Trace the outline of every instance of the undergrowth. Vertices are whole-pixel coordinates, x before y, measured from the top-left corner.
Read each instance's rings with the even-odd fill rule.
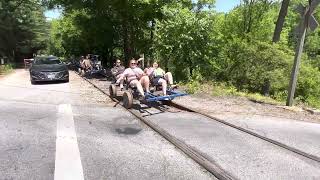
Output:
[[[4,65],[0,65],[0,74],[6,74],[12,71],[13,69],[13,65],[11,64],[8,64]]]
[[[192,94],[210,94],[211,96],[218,97],[233,96],[244,97],[254,102],[271,104],[278,105],[285,105],[287,95],[286,91],[278,93],[269,97],[261,95],[260,93],[251,93],[247,91],[240,91],[235,87],[231,85],[229,85],[225,83],[209,82],[205,82],[201,83],[200,81],[192,80],[188,82],[179,84],[182,88],[186,90],[187,93]],[[305,102],[300,98],[298,96],[295,100],[296,104],[304,106],[308,106],[316,108],[320,108],[320,104],[318,100],[317,100]]]

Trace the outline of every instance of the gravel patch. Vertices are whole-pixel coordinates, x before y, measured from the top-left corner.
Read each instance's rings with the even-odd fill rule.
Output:
[[[114,106],[115,103],[107,96],[101,92],[99,91],[89,83],[83,79],[78,75],[74,72],[70,71],[70,85],[72,94],[78,96],[77,98],[73,98],[75,102],[73,103],[78,104],[95,105],[110,106]],[[81,89],[80,91],[78,90]]]
[[[207,95],[200,96],[194,95],[182,97],[174,100],[176,102],[195,109],[202,112],[207,113],[214,116],[220,116],[233,114],[242,115],[246,115],[250,116],[254,115],[267,116],[277,117],[280,119],[282,118],[287,120],[287,119],[317,123],[320,123],[320,115],[314,114],[297,107],[291,108],[287,107],[261,103],[256,103],[251,101],[246,98],[242,97],[214,97]]]

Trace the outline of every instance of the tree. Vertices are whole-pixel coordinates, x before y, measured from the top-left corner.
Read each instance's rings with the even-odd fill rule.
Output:
[[[44,49],[46,44],[47,36],[46,37],[48,26],[46,20],[44,16],[44,9],[41,5],[40,1],[36,0],[16,0],[12,1],[0,0],[0,55],[9,57],[9,59],[20,59],[19,56],[31,56],[39,50]]]
[[[298,0],[285,0],[281,1],[267,0],[242,0],[240,4],[228,13],[218,13],[214,11],[214,0],[102,0],[89,1],[77,0],[47,0],[48,5],[60,6],[65,10],[61,19],[52,23],[51,36],[49,46],[52,51],[65,56],[86,54],[91,52],[103,55],[105,59],[111,60],[115,56],[120,56],[127,60],[133,56],[143,53],[147,56],[159,61],[164,68],[174,72],[175,79],[187,81],[216,81],[231,85],[242,91],[249,92],[267,94],[277,99],[284,99],[287,92],[286,82],[288,78],[287,73],[290,69],[290,60],[294,58],[292,48],[296,45],[295,31],[300,15],[294,11],[295,5],[302,2]],[[297,95],[301,100],[317,106],[319,88],[315,86],[320,82],[317,77],[310,78],[308,71],[318,75],[319,69],[320,49],[318,45],[320,41],[320,30],[308,34],[305,50],[306,54],[302,64],[303,71],[306,75],[299,80]],[[320,12],[316,12],[315,16],[320,17]]]
[[[161,61],[163,65],[167,70],[170,65],[170,70],[175,72],[175,75],[180,79],[187,79],[194,75],[194,70],[199,70],[204,75],[212,70],[212,66],[210,56],[212,56],[217,50],[214,45],[215,41],[220,37],[213,31],[214,29],[215,15],[211,12],[194,12],[193,10],[178,4],[171,6],[167,6],[162,10],[166,18],[164,21],[157,21],[157,29],[155,35],[155,47],[157,55],[157,59]],[[210,71],[206,71],[209,67]]]
[[[285,20],[285,18],[287,14],[288,9],[290,1],[291,0],[283,0],[281,6],[281,7],[278,18],[276,24],[276,26],[274,32],[273,39],[272,41],[276,43],[277,42],[280,40],[280,37]]]

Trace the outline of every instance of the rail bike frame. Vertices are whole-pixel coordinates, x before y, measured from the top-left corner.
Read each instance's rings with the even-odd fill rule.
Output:
[[[176,91],[170,90],[167,90],[167,94],[169,95],[163,96],[159,96],[155,95],[152,93],[147,93],[145,101],[146,100],[147,102],[164,101],[168,100],[170,101],[177,97],[185,96],[189,94],[185,93],[183,93]]]
[[[147,93],[146,92],[144,101],[148,103],[154,102],[165,101],[172,101],[174,98],[188,95],[187,93],[183,93],[178,91],[172,90],[167,90],[167,95],[165,96],[160,96],[155,93],[156,92],[158,92],[156,85],[155,88],[156,90],[152,93]],[[139,94],[137,91],[137,89],[135,88],[129,87],[131,86],[126,83],[125,84],[124,92],[122,96],[123,102],[125,107],[129,109],[131,108],[133,103],[133,99],[137,99],[137,98]],[[114,98],[117,97],[117,92],[118,87],[114,84],[111,84],[109,88],[109,92],[110,96]]]

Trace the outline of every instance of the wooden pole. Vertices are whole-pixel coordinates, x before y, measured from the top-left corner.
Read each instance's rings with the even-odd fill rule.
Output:
[[[301,24],[300,25],[298,33],[299,33],[299,40],[297,45],[296,50],[294,61],[294,64],[292,69],[291,78],[289,85],[288,95],[286,105],[288,106],[292,106],[293,104],[294,98],[297,82],[301,58],[303,51],[304,43],[307,30],[309,22],[309,18],[311,14],[310,9],[305,9],[303,13],[302,20]],[[311,1],[309,1],[309,7],[307,8],[310,8]]]
[[[294,61],[294,65],[292,69],[291,78],[289,86],[288,96],[286,105],[288,106],[292,106],[297,82],[297,80],[299,69],[301,58],[303,51],[303,49],[305,38],[306,33],[307,29],[305,25],[303,25],[303,31],[299,39],[300,39],[298,44],[297,47]]]

